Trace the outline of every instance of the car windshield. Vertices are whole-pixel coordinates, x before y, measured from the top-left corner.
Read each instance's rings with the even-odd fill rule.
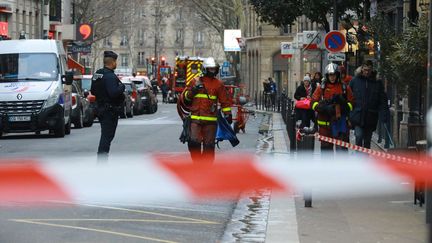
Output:
[[[58,78],[58,63],[57,58],[55,54],[47,53],[17,53],[15,54],[0,54],[0,82],[15,80],[18,81],[51,81]]]
[[[91,90],[91,79],[82,79],[81,86],[82,84],[82,89],[85,90]]]
[[[133,81],[137,87],[138,88],[144,88],[144,83],[141,81]]]

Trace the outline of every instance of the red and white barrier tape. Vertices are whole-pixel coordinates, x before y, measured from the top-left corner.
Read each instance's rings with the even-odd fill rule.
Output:
[[[340,140],[320,135],[317,132],[315,135],[319,140],[330,143],[356,151],[357,151],[368,154],[373,156],[378,157],[385,159],[399,162],[408,163],[415,165],[421,165],[427,163],[423,161],[418,159],[417,159],[411,157],[414,156],[418,157],[418,154],[417,156],[413,154],[408,157],[401,156],[396,154],[392,154],[374,150],[366,148],[356,145]]]
[[[199,198],[212,198],[223,199],[236,198],[241,191],[263,188],[270,188],[276,191],[288,193],[300,193],[304,191],[312,191],[315,198],[324,198],[378,195],[389,194],[403,191],[407,189],[405,182],[412,180],[430,180],[432,173],[430,159],[425,157],[423,164],[405,163],[396,163],[390,159],[381,159],[359,156],[330,157],[316,158],[311,153],[299,155],[295,158],[288,157],[262,158],[246,154],[218,154],[216,162],[212,165],[206,163],[192,164],[189,155],[149,156],[131,156],[111,157],[107,164],[97,164],[95,157],[72,158],[46,158],[26,160],[18,159],[0,159],[0,204],[7,204],[14,202],[44,202],[54,200],[73,202],[129,203],[175,200],[193,200]]]

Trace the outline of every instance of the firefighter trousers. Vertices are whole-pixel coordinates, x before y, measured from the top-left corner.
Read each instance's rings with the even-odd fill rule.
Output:
[[[190,139],[188,142],[188,147],[191,157],[194,162],[207,162],[211,163],[214,161],[215,153],[215,140],[217,128],[217,123],[203,123],[191,121],[191,128]]]

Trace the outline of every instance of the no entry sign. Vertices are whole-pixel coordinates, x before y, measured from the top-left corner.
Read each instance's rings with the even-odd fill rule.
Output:
[[[346,44],[346,40],[344,34],[338,31],[330,31],[332,32],[327,33],[325,37],[325,48],[330,52],[339,52],[343,50]]]

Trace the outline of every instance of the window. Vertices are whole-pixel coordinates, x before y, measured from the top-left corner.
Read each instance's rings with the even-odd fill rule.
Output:
[[[106,37],[103,42],[104,46],[107,47],[111,47],[112,45],[112,43],[110,37]]]
[[[138,52],[138,57],[137,64],[140,65],[145,65],[145,52]]]
[[[126,35],[127,34],[123,34],[121,37],[120,46],[126,46],[128,43],[128,39]]]
[[[183,31],[182,29],[178,29],[176,32],[176,43],[178,43],[182,41],[183,37]]]
[[[292,32],[292,25],[290,24],[288,25],[284,25],[281,29],[281,33],[282,35],[291,34]]]
[[[146,14],[145,16],[145,8],[143,7],[141,7],[139,11],[139,16],[141,19],[145,18]]]
[[[128,66],[128,62],[129,56],[128,54],[121,54],[120,57],[121,61],[121,65],[122,67],[126,67]]]
[[[196,32],[196,42],[200,44],[201,43],[203,43],[203,33],[201,31],[197,31],[199,32]]]
[[[145,32],[144,29],[139,29],[138,32],[138,37],[137,35],[138,43],[140,46],[144,45]]]

